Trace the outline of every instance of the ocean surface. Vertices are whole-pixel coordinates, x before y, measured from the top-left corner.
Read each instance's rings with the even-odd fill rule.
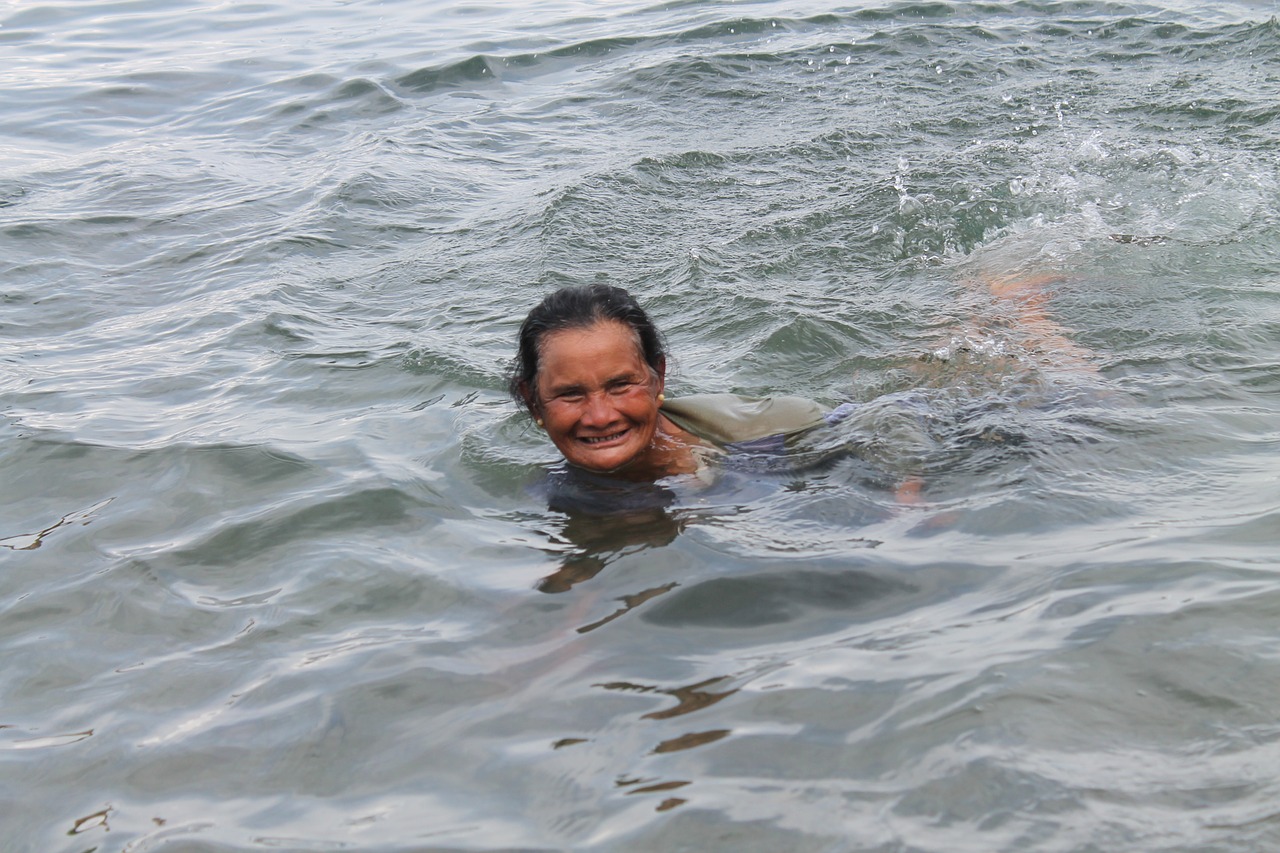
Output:
[[[235,2],[10,2],[0,5],[0,840],[5,853],[241,853],[245,851],[1257,851],[1280,849],[1280,31],[1276,2],[703,2]],[[630,288],[667,333],[674,363],[667,393],[793,394],[857,410],[789,457],[656,484],[563,494],[555,450],[503,392],[519,320],[550,289],[597,280]]]

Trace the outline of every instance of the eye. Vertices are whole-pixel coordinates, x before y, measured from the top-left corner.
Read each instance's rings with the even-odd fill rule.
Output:
[[[610,384],[608,389],[611,394],[618,395],[629,393],[639,386],[639,382],[632,380],[620,380]]]

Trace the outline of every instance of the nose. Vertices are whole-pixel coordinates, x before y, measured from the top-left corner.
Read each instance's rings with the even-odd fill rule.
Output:
[[[611,425],[616,419],[616,410],[609,400],[606,394],[589,394],[586,403],[586,408],[581,418],[581,423],[585,426],[593,428],[599,428]]]

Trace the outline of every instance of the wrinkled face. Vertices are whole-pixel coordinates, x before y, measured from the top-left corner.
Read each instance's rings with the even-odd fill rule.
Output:
[[[532,397],[533,406],[553,442],[570,464],[598,473],[612,473],[644,465],[650,455],[659,421],[657,397],[664,387],[661,372],[656,377],[644,360],[635,332],[623,323],[603,321],[588,327],[549,332],[541,341],[539,366]]]

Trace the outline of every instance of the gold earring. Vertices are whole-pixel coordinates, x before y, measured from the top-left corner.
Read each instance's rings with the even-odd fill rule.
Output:
[[[665,402],[665,394],[661,392],[657,396],[657,401],[660,405]]]

